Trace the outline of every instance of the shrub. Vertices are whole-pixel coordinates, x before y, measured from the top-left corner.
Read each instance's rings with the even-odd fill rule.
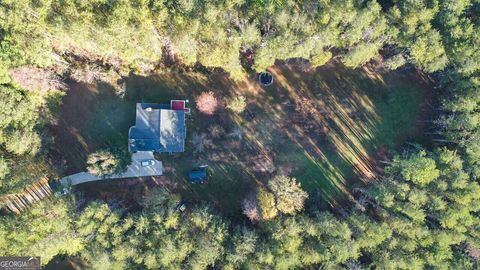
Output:
[[[382,44],[372,44],[368,43],[366,44],[360,44],[353,48],[342,57],[342,62],[348,67],[355,68],[364,64],[374,57],[378,54],[378,51]]]
[[[301,185],[297,182],[295,178],[291,178],[286,176],[278,176],[268,181],[268,186],[271,192],[275,195],[276,203],[278,210],[286,214],[293,214],[302,210],[304,205],[305,200],[307,199],[308,195],[305,191],[301,189]]]
[[[218,102],[214,95],[215,94],[211,91],[207,92],[203,92],[197,97],[196,102],[196,106],[199,111],[203,113],[208,115],[212,115],[216,110],[218,105]]]
[[[98,176],[105,176],[110,175],[115,173],[119,173],[124,170],[129,163],[130,159],[129,155],[126,151],[122,150],[109,151],[105,150],[101,150],[96,152],[89,155],[87,161],[87,168],[88,172]]]
[[[314,67],[318,67],[323,65],[329,61],[332,57],[332,53],[328,51],[324,51],[322,50],[312,55],[311,56],[310,61],[312,66]]]
[[[406,64],[407,60],[405,58],[402,54],[397,54],[385,60],[384,65],[390,70],[395,70],[402,66]]]
[[[246,100],[244,96],[239,96],[235,97],[230,100],[229,101],[227,107],[229,109],[235,113],[241,113],[245,110],[246,106]]]

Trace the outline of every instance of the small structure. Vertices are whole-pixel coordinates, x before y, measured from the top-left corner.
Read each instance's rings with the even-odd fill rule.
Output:
[[[186,135],[185,114],[191,112],[185,106],[185,100],[172,100],[170,104],[136,103],[136,124],[129,129],[129,140],[128,145],[129,151],[134,153],[138,151],[163,152],[171,153],[184,151],[184,147]]]
[[[259,82],[264,86],[268,86],[272,84],[273,82],[273,75],[269,72],[261,72],[259,76]]]
[[[203,165],[190,171],[189,176],[189,181],[192,183],[201,183],[201,184],[205,183],[208,179],[207,169],[208,167],[207,165]]]
[[[170,104],[170,108],[173,110],[182,111],[182,110],[186,112],[184,113],[190,113],[190,108],[186,108],[186,103],[188,103],[188,100],[171,100]]]

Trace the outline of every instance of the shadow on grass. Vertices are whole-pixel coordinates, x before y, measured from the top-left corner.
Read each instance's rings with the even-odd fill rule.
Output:
[[[336,62],[331,62],[320,68],[306,72],[291,65],[280,62],[268,70],[275,76],[274,84],[262,89],[254,76],[239,82],[233,82],[224,74],[205,75],[200,73],[174,71],[149,77],[131,76],[126,83],[125,99],[118,98],[110,86],[103,84],[92,86],[69,82],[71,89],[65,98],[59,124],[54,130],[56,134],[55,150],[67,163],[68,171],[77,172],[84,169],[86,156],[97,149],[111,146],[126,147],[128,128],[135,123],[135,102],[167,103],[172,99],[189,99],[192,113],[187,119],[187,136],[186,151],[178,155],[161,155],[166,170],[164,178],[178,183],[178,191],[189,201],[208,201],[231,217],[237,216],[240,211],[241,200],[256,186],[281,173],[288,174],[297,178],[311,195],[319,195],[324,203],[336,206],[344,201],[352,186],[361,184],[374,178],[379,169],[375,159],[379,149],[388,148],[391,152],[408,137],[419,137],[422,133],[416,123],[428,84],[418,81],[419,75],[413,71],[409,72],[379,73],[367,68],[351,70]],[[206,116],[195,111],[194,99],[203,91],[214,91],[220,103],[220,108],[214,116]],[[209,182],[203,185],[190,185],[187,178],[190,168],[207,163],[213,172]],[[238,116],[225,109],[225,99],[242,94],[248,101],[247,112]],[[212,143],[202,152],[196,152],[194,147],[189,141],[193,133],[204,133]],[[274,167],[273,171],[263,171],[258,169],[257,159],[270,161]],[[223,136],[215,137],[209,131],[212,126],[219,126],[224,132]],[[235,139],[227,135],[237,128],[242,131],[243,139]],[[306,114],[299,113],[299,103],[308,101],[310,105]]]

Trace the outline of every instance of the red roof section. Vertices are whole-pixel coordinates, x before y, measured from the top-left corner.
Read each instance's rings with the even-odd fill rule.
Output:
[[[174,110],[185,110],[185,101],[183,100],[172,100],[171,103],[171,109]]]

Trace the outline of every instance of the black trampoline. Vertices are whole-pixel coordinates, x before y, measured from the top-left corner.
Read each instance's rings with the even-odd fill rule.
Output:
[[[273,75],[271,73],[267,72],[262,72],[264,73],[260,73],[259,78],[259,82],[264,86],[268,86],[272,84],[273,82]]]

